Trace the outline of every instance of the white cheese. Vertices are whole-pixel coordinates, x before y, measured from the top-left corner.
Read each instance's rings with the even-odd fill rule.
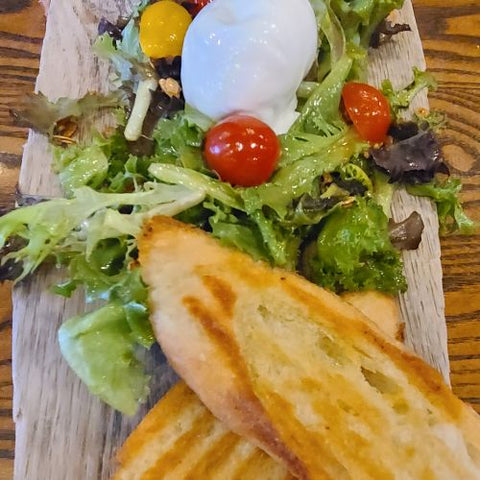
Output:
[[[186,102],[204,114],[216,121],[234,113],[241,113],[251,115],[264,121],[278,133],[285,133],[298,116],[295,110],[297,106],[296,90],[312,66],[316,54],[318,38],[315,15],[308,0],[214,0],[201,11],[188,29],[183,48],[181,77]]]

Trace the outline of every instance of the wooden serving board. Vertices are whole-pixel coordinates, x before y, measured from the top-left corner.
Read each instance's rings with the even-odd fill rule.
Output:
[[[14,289],[13,342],[14,411],[16,427],[15,480],[94,480],[110,478],[114,464],[114,452],[152,404],[156,402],[176,379],[158,348],[147,354],[147,364],[153,376],[151,396],[133,419],[120,415],[91,395],[62,359],[57,341],[57,330],[62,321],[87,310],[80,293],[68,300],[50,294],[47,288],[61,278],[61,273],[54,271],[40,271],[31,279]],[[108,65],[94,57],[90,49],[99,19],[103,16],[111,20],[128,12],[130,5],[120,0],[53,0],[49,12],[37,88],[53,100],[61,96],[80,97],[88,91],[106,91],[108,87]],[[399,193],[395,199],[394,216],[400,220],[415,209],[422,214],[426,228],[420,248],[405,255],[405,269],[410,289],[400,300],[402,315],[406,325],[406,341],[416,352],[441,371],[447,381],[449,370],[437,217],[431,202]],[[410,24],[413,32],[401,34],[374,54],[370,73],[371,81],[378,82],[388,77],[399,87],[411,79],[412,66],[425,67],[422,48],[411,4],[408,0],[398,19]],[[51,158],[45,137],[31,133],[25,149],[19,184],[22,194],[53,196],[61,195],[58,183],[50,168]],[[418,100],[418,106],[426,106],[426,96]]]

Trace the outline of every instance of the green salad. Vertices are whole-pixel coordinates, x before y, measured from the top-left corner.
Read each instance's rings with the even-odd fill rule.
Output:
[[[61,99],[52,104],[40,94],[27,99],[23,110],[15,112],[16,120],[50,137],[54,168],[66,196],[19,208],[0,218],[1,280],[23,281],[45,262],[65,270],[65,281],[51,287],[55,293],[69,298],[76,289],[84,290],[87,303],[102,302],[101,308],[65,321],[59,332],[60,348],[67,362],[93,393],[116,409],[131,415],[148,394],[149,379],[139,358],[139,349],[149,349],[155,341],[149,321],[147,293],[137,262],[136,237],[146,220],[157,215],[168,215],[203,229],[222,242],[269,264],[298,272],[313,282],[338,293],[374,289],[394,295],[407,289],[400,250],[419,246],[423,225],[417,213],[398,226],[390,217],[391,198],[396,188],[406,188],[411,195],[430,197],[438,206],[441,233],[471,233],[474,227],[459,203],[460,181],[449,176],[435,132],[445,123],[439,114],[418,112],[409,118],[409,104],[419,91],[437,86],[430,74],[414,69],[412,84],[396,91],[387,78],[379,90],[366,84],[369,49],[381,47],[392,35],[410,30],[407,25],[393,25],[386,19],[391,11],[402,6],[402,0],[311,0],[318,27],[318,48],[314,65],[297,90],[298,116],[288,131],[274,138],[279,152],[266,180],[247,185],[231,181],[208,161],[207,146],[219,147],[212,133],[218,124],[185,102],[181,89],[181,58],[178,54],[155,58],[146,55],[141,42],[141,17],[154,2],[143,1],[129,19],[120,19],[117,24],[102,19],[93,51],[112,63],[112,93],[106,96],[92,93],[79,100]],[[80,139],[76,132],[82,119],[101,110],[108,111],[117,123],[110,131],[94,131]],[[183,6],[193,18],[207,2],[183,2]],[[384,122],[371,118],[379,113]]]

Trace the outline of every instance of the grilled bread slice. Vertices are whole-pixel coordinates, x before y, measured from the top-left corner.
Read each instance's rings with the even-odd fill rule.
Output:
[[[113,480],[144,480],[155,478],[182,480],[192,479],[199,480],[286,480],[294,478],[283,465],[274,460],[247,440],[229,431],[203,405],[197,395],[181,380],[170,392],[154,406],[140,424],[130,435],[116,456],[119,464]],[[378,326],[390,333],[393,338],[397,334],[398,314],[394,300],[390,297],[374,292],[349,294],[349,301],[360,308],[367,315],[381,311],[386,314],[380,316],[382,323]]]
[[[393,296],[375,291],[367,291],[365,292],[348,292],[341,295],[341,298],[349,303],[375,323],[379,329],[383,331],[388,337],[403,341],[403,325],[400,320],[400,312],[397,299]]]
[[[125,442],[117,456],[120,465],[113,480],[261,480],[290,480],[294,478],[283,465],[271,459],[268,455],[245,439],[233,433],[211,414],[194,393],[181,381],[175,386],[157,403]]]
[[[295,275],[254,261],[246,255],[221,246],[204,232],[167,218],[158,217],[147,224],[139,241],[140,260],[145,281],[149,286],[153,325],[158,340],[172,365],[212,413],[233,431],[245,437],[282,462],[290,472],[300,479],[394,479],[479,480],[480,474],[480,419],[473,411],[454,396],[436,371],[405,349],[401,343],[390,339],[357,310],[341,299]]]

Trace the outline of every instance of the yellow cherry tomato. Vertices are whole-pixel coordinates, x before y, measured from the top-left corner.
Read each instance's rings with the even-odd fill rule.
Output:
[[[185,8],[178,4],[170,0],[161,0],[147,7],[143,12],[140,21],[140,44],[143,51],[149,58],[160,58],[181,55],[182,51],[183,43],[187,30],[192,20],[191,16]]]

